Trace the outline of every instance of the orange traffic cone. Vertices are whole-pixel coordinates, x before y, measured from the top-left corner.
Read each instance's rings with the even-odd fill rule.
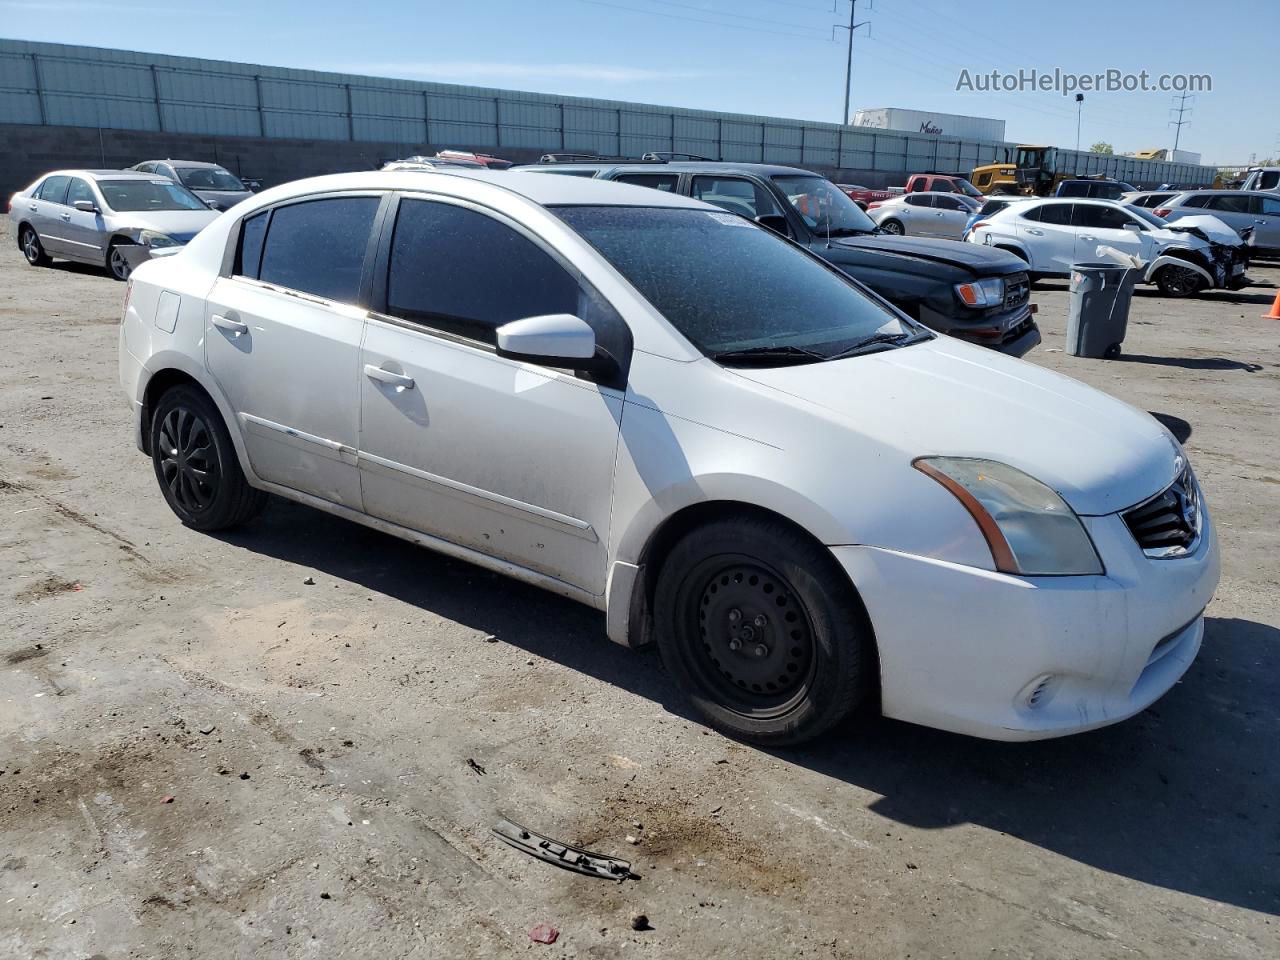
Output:
[[[1280,320],[1280,292],[1278,292],[1270,312],[1261,316],[1266,319],[1276,319]]]

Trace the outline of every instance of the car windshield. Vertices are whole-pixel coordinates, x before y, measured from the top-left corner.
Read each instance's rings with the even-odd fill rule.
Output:
[[[967,179],[959,178],[953,181],[956,192],[974,198],[980,198],[984,195],[970,182]]]
[[[125,179],[121,180],[99,180],[98,185],[110,210],[122,212],[151,211],[209,211],[208,206],[184,187],[170,180]]]
[[[597,249],[675,328],[704,353],[723,362],[778,364],[828,359],[872,340],[881,348],[928,336],[921,329],[863,291],[840,273],[771,232],[739,216],[715,210],[674,208],[576,206],[555,208],[555,213]]]
[[[1146,209],[1134,204],[1127,204],[1125,207],[1126,211],[1155,229],[1164,229],[1168,227],[1168,222],[1156,216]]]
[[[864,211],[833,183],[816,175],[779,175],[772,178],[807,225],[819,236],[849,236],[875,232],[877,227]]]
[[[228,171],[217,168],[177,167],[176,172],[182,184],[192,190],[210,190],[244,192],[246,189],[242,182]]]

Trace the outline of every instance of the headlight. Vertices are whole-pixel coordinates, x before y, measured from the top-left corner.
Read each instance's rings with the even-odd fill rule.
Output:
[[[139,243],[150,247],[157,248],[180,246],[179,242],[170,236],[159,231],[147,230],[142,230],[139,235]]]
[[[985,279],[971,283],[963,283],[955,285],[955,291],[965,305],[972,307],[982,307],[995,306],[1001,304],[1004,298],[1004,280],[998,277]]]
[[[1015,468],[990,460],[949,457],[917,458],[912,465],[941,484],[958,499],[976,521],[991,550],[996,569],[1006,573],[1031,576],[1058,575],[1100,575],[1105,571],[1089,536],[1073,510],[1048,486]]]

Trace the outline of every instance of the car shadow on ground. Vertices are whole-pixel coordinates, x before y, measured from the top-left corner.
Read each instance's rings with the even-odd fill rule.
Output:
[[[1029,744],[1008,744],[973,739],[862,714],[829,736],[800,748],[768,751],[775,757],[880,796],[869,808],[885,818],[921,829],[944,829],[964,822],[995,830],[1096,868],[1146,883],[1272,914],[1280,914],[1280,676],[1268,666],[1280,651],[1280,630],[1252,621],[1209,617],[1203,650],[1183,681],[1154,707],[1123,723],[1090,734]],[[275,499],[256,523],[221,538],[235,546],[311,568],[434,613],[652,701],[687,719],[693,718],[656,657],[624,649],[605,639],[603,615],[568,600],[320,512]]]
[[[44,268],[60,272],[113,279],[109,271],[104,267],[81,263],[76,261],[56,260]]]
[[[1193,433],[1193,429],[1190,423],[1184,419],[1168,414],[1152,411],[1148,411],[1150,415],[1168,429],[1181,444],[1186,444]]]
[[[1218,290],[1205,290],[1193,295],[1192,301],[1202,301],[1223,304],[1247,304],[1270,305],[1274,302],[1275,293],[1249,293],[1241,291]],[[1141,285],[1135,288],[1134,295],[1145,298],[1169,299],[1154,286]]]
[[[1167,357],[1127,353],[1122,353],[1114,362],[1127,362],[1180,367],[1195,370],[1240,370],[1251,373],[1260,371],[1264,368],[1258,364],[1219,357],[1192,358],[1188,357]]]

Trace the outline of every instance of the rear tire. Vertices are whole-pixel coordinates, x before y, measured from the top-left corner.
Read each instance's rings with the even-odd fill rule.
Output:
[[[267,501],[267,494],[249,486],[239,463],[234,446],[218,409],[205,393],[189,385],[171,387],[156,404],[150,427],[150,446],[156,478],[167,503],[184,525],[202,531],[227,529],[244,523],[262,511]]]
[[[1106,348],[1103,355],[1104,359],[1113,360],[1119,359],[1122,353],[1121,343],[1113,343]]]
[[[892,235],[903,236],[906,232],[903,224],[899,221],[891,218],[880,225],[880,229],[885,233]]]
[[[36,231],[31,226],[24,226],[20,235],[20,246],[23,251],[24,257],[32,267],[48,267],[52,261],[43,248]]]
[[[779,521],[751,516],[714,521],[687,534],[670,552],[659,570],[654,608],[657,643],[666,668],[700,714],[714,727],[729,735],[763,745],[793,744],[814,738],[843,720],[867,697],[875,667],[874,647],[863,611],[838,564],[827,549]]]

